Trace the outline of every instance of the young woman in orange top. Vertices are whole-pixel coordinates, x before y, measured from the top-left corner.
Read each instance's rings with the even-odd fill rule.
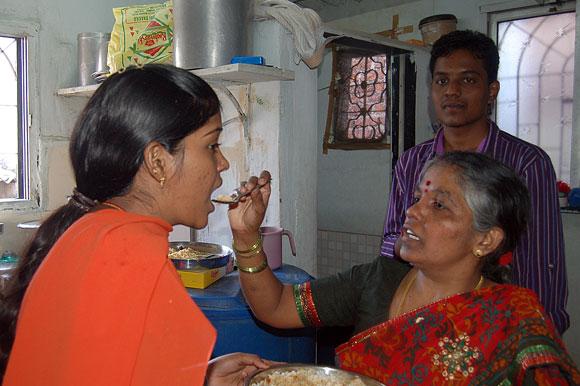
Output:
[[[3,385],[164,385],[241,384],[247,373],[270,364],[254,355],[237,353],[209,361],[216,337],[216,331],[188,295],[167,255],[169,233],[175,223],[200,228],[206,226],[209,213],[214,210],[209,195],[223,183],[219,174],[230,166],[218,147],[221,130],[220,101],[209,85],[191,73],[171,66],[147,65],[114,74],[99,87],[84,110],[71,137],[70,154],[77,185],[68,203],[57,210],[42,224],[23,257],[9,289],[2,299],[0,315],[1,374],[5,371]]]

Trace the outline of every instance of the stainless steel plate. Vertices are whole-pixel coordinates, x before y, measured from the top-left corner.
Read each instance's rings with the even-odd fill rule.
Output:
[[[380,382],[367,376],[332,367],[303,364],[285,364],[287,365],[274,366],[264,370],[259,370],[250,375],[245,382],[245,386],[250,386],[259,384],[259,382],[268,380],[272,374],[288,374],[294,371],[302,373],[302,370],[308,371],[308,374],[313,374],[324,379],[321,384],[327,384],[333,382],[340,382],[345,385],[354,384],[361,384],[372,386],[385,386]],[[292,380],[288,378],[288,384],[292,384]],[[276,383],[268,383],[273,386],[276,386]]]
[[[170,242],[169,244],[170,250],[177,250],[190,249],[196,254],[191,257],[185,258],[178,258],[172,257],[170,252],[169,256],[177,269],[182,270],[191,270],[203,268],[218,268],[227,265],[233,254],[233,250],[226,246],[218,244],[198,242]]]

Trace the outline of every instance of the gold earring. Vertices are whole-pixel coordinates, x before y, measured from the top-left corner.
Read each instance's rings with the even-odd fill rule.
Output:
[[[165,177],[161,177],[159,180],[159,182],[162,189],[164,186],[165,181]]]
[[[481,258],[483,254],[481,250],[479,249],[475,249],[477,250],[473,251],[473,253],[477,258]]]

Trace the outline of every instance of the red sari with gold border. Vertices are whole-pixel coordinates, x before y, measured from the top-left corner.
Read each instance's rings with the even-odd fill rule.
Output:
[[[446,298],[373,327],[356,335],[348,342],[338,347],[336,351],[337,363],[341,368],[367,375],[389,385],[435,385],[442,384],[465,385],[519,385],[526,384],[557,385],[580,384],[580,373],[566,351],[551,321],[544,312],[535,294],[530,290],[511,285],[496,285],[491,287]]]

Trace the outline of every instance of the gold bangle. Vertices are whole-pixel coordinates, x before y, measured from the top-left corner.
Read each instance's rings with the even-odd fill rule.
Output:
[[[252,252],[247,254],[236,253],[236,257],[239,258],[250,258],[258,254],[263,250],[261,246],[259,248]]]
[[[236,254],[237,255],[243,255],[252,253],[257,254],[252,252],[254,252],[260,248],[261,248],[262,244],[262,239],[261,235],[260,235],[254,244],[247,250],[240,250],[235,246],[235,242],[232,243],[232,248]]]
[[[258,265],[253,267],[242,267],[238,266],[238,270],[242,272],[248,273],[252,274],[261,272],[267,268],[268,264],[267,259],[264,259],[261,264]]]

